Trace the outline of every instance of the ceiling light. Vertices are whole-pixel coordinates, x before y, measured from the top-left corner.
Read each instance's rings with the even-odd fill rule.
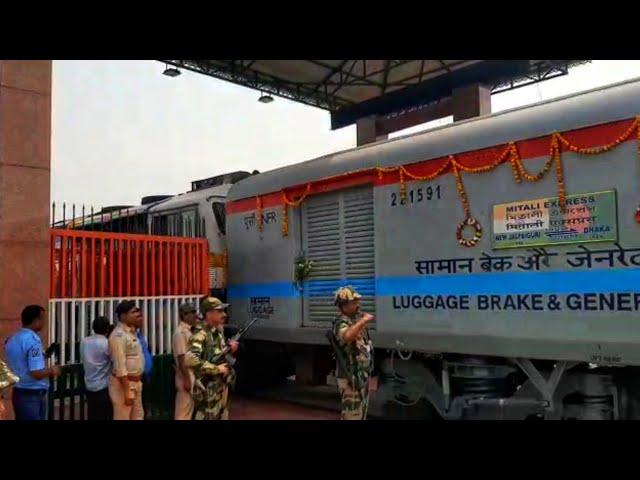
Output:
[[[174,67],[171,67],[167,66],[167,67],[162,74],[173,78],[178,76],[181,75],[181,71],[178,69]]]

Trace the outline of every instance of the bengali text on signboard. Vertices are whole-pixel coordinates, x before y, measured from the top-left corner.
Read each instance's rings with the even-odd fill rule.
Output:
[[[579,243],[617,241],[616,191],[611,191],[571,195],[567,196],[565,211],[560,208],[557,197],[546,198],[495,205],[493,209],[493,222],[492,245],[494,249]]]

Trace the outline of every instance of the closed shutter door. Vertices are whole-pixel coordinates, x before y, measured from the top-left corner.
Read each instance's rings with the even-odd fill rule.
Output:
[[[341,234],[340,211],[340,198],[334,195],[311,197],[304,205],[304,239],[307,243],[304,247],[307,259],[313,261],[312,272],[305,283],[304,294],[304,306],[303,325],[314,325],[323,324],[331,320],[335,314],[332,304],[331,289],[325,282],[340,278],[342,269],[341,264]]]
[[[333,295],[336,289],[345,285],[353,285],[363,296],[363,310],[374,313],[375,307],[375,283],[373,197],[372,186],[312,197],[306,201],[303,208],[303,246],[307,259],[313,261],[313,269],[305,284],[303,326],[326,326],[335,318],[336,308],[333,304]]]
[[[343,212],[344,278],[347,284],[352,285],[362,295],[361,306],[363,311],[375,314],[375,267],[374,234],[374,215],[373,194],[372,187],[351,192],[344,192],[343,197]]]

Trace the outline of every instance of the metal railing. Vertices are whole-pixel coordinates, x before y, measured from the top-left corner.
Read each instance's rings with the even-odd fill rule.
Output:
[[[48,420],[86,420],[88,416],[88,409],[84,379],[84,371],[81,364],[71,364],[64,367],[62,375],[50,382],[48,401]],[[175,399],[174,369],[172,354],[154,356],[152,379],[143,385],[143,402],[145,413],[145,419],[154,420],[167,420],[173,418]]]
[[[80,361],[79,345],[82,339],[91,334],[91,322],[98,316],[106,316],[112,324],[116,323],[115,309],[119,302],[125,299],[118,297],[105,298],[50,299],[49,304],[49,319],[48,326],[49,342],[60,344],[60,356],[59,361],[61,365],[72,364]],[[160,297],[125,297],[129,300],[134,300],[142,311],[143,317],[142,331],[148,342],[151,355],[157,355],[171,353],[172,338],[179,320],[178,308],[182,302],[191,302],[198,306],[201,295],[179,295]]]

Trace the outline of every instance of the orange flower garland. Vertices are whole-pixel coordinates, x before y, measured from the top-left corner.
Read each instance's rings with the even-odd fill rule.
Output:
[[[401,206],[406,204],[407,196],[407,188],[404,176],[404,168],[400,168],[400,174],[399,172],[400,182],[400,202]]]
[[[292,201],[288,199],[284,190],[282,190],[283,208],[282,234],[285,238],[289,233],[289,221],[288,208],[289,206],[296,207],[300,205],[307,197],[311,191],[311,185],[309,182],[304,193],[298,200]]]
[[[284,203],[283,207],[283,211],[282,230],[282,236],[286,238],[289,234],[289,222],[288,209],[288,205]]]
[[[443,173],[450,165],[449,161],[447,161],[438,169],[429,175],[423,176],[416,175],[409,172],[407,168],[403,166],[399,168],[403,171],[405,175],[413,180],[424,181],[428,181],[434,179]]]
[[[545,163],[542,170],[536,174],[529,174],[525,169],[523,163],[516,146],[515,143],[511,142],[510,147],[510,160],[514,173],[514,177],[517,183],[521,183],[522,179],[523,179],[529,182],[538,182],[549,172],[555,158],[554,155],[554,149],[550,147],[550,157]]]
[[[454,157],[450,155],[449,159],[452,164],[452,168],[456,184],[456,188],[461,199],[465,216],[464,220],[456,227],[456,238],[459,244],[466,247],[471,247],[475,246],[482,236],[482,228],[479,222],[475,218],[471,216],[469,202],[459,170],[461,165],[455,161]],[[468,239],[463,237],[463,231],[465,226],[471,226],[474,230],[474,234],[472,238]]]
[[[550,136],[549,158],[544,164],[542,170],[534,174],[527,172],[515,142],[509,142],[505,150],[487,165],[479,167],[468,167],[457,161],[454,155],[449,155],[446,161],[431,174],[422,176],[411,173],[405,166],[387,167],[377,167],[348,172],[335,177],[325,178],[320,181],[342,177],[356,173],[376,172],[379,180],[382,180],[385,174],[398,172],[400,187],[400,203],[405,206],[407,197],[407,190],[406,179],[417,181],[430,181],[444,173],[447,169],[451,168],[462,205],[465,217],[458,227],[456,235],[460,244],[469,247],[474,246],[482,236],[482,229],[479,223],[471,216],[471,209],[462,178],[462,172],[474,174],[485,173],[493,170],[503,163],[509,162],[512,169],[514,181],[519,184],[526,181],[531,183],[541,181],[554,166],[556,175],[557,191],[560,207],[564,210],[566,203],[566,190],[562,160],[562,149],[577,153],[587,155],[595,155],[608,152],[630,138],[632,134],[636,131],[637,152],[640,157],[640,116],[635,118],[626,131],[609,144],[597,147],[580,147],[572,143],[560,133],[556,132]],[[282,232],[283,236],[288,236],[289,232],[288,215],[288,206],[297,207],[311,194],[311,183],[308,183],[304,194],[294,201],[288,199],[284,190],[281,191],[283,203],[283,217]],[[470,239],[462,239],[462,231],[466,225],[475,228],[475,235]],[[257,198],[259,228],[262,232],[262,203],[260,197]]]
[[[551,147],[552,151],[552,157],[555,163],[556,177],[558,192],[559,205],[562,210],[564,210],[566,203],[566,190],[564,182],[563,166],[562,164],[560,147],[558,143],[558,135],[554,134],[552,137],[552,143]]]
[[[257,210],[256,214],[258,218],[257,217],[258,228],[261,233],[263,232],[264,225],[263,224],[263,211],[262,198],[258,196],[259,197],[256,197]]]
[[[555,133],[554,136],[566,147],[571,151],[587,155],[594,155],[606,152],[616,147],[627,139],[633,134],[634,130],[637,131],[640,121],[640,117],[636,117],[628,129],[624,133],[611,143],[600,147],[582,148],[576,146],[571,143],[559,133]]]

